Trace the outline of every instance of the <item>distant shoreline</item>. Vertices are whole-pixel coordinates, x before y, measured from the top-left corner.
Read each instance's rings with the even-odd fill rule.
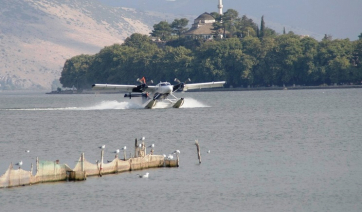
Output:
[[[299,86],[279,87],[276,86],[272,87],[255,87],[245,88],[241,87],[233,88],[218,88],[202,89],[188,90],[188,92],[198,92],[217,91],[256,91],[275,90],[297,90],[316,89],[343,89],[358,88],[362,88],[362,85],[337,85],[335,86]]]
[[[362,88],[362,85],[337,85],[335,86],[301,86],[279,87],[257,87],[245,88],[241,87],[233,88],[215,88],[197,89],[189,90],[186,92],[204,92],[225,91],[255,91],[276,90],[297,90],[318,89],[345,89],[358,88]],[[60,92],[56,91],[52,91],[45,94],[93,94],[98,93],[91,90],[82,90],[84,91],[78,93],[76,90],[65,90]],[[125,93],[123,92],[112,92],[106,91],[104,92],[98,92],[101,94],[116,94]]]

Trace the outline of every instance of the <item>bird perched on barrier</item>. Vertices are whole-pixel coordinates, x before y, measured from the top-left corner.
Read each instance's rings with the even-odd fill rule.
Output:
[[[121,151],[118,149],[117,149],[113,152],[117,154]]]
[[[16,165],[20,167],[24,164],[23,163],[22,161],[19,162],[14,165]]]
[[[173,155],[171,154],[169,154],[167,158],[168,160],[172,160],[173,159]]]
[[[26,153],[29,153],[31,151],[29,150],[25,150]]]
[[[122,149],[122,150],[126,150],[127,147],[125,145]]]
[[[142,175],[136,174],[141,178],[148,178],[149,177],[149,173],[147,172],[146,174]]]
[[[103,145],[98,148],[102,149],[105,149],[105,145]]]
[[[149,148],[154,148],[156,146],[153,144],[149,146],[147,147]]]
[[[172,153],[175,154],[180,154],[180,150],[176,150]]]
[[[210,149],[209,151],[208,149],[207,153],[211,153]]]

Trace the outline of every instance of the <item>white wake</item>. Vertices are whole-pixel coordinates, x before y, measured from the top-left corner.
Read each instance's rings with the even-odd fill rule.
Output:
[[[112,110],[133,109],[140,109],[144,108],[145,104],[138,104],[130,102],[121,102],[114,100],[112,101],[103,101],[99,103],[97,103],[91,106],[83,107],[74,107],[52,108],[25,108],[3,109],[0,110],[13,110],[34,111],[42,111],[71,110],[69,111],[76,110]],[[194,99],[190,98],[185,98],[184,104],[180,107],[183,108],[191,108],[210,107]],[[156,106],[152,109],[158,109],[171,108],[172,106],[173,105],[167,102],[163,101],[161,102],[157,102]]]

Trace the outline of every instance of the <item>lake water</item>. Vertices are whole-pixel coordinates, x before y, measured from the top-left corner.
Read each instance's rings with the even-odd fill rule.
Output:
[[[350,211],[362,211],[362,89],[339,89],[333,90],[313,90],[273,91],[178,93],[178,97],[185,97],[184,108],[176,109],[170,108],[142,109],[121,95],[47,95],[42,93],[0,92],[0,176],[4,173],[11,162],[24,161],[23,169],[30,170],[30,165],[38,157],[42,160],[59,160],[73,168],[83,151],[87,160],[93,162],[100,157],[99,145],[106,144],[105,160],[114,158],[113,151],[126,145],[128,150],[133,150],[134,139],[146,136],[146,145],[155,144],[155,154],[168,154],[177,149],[181,150],[179,168],[161,168],[136,171],[98,177],[88,177],[86,181],[49,183],[0,190],[0,211],[202,211]],[[198,163],[195,139],[200,141],[202,164]],[[140,179],[136,174],[150,173],[149,179]]]

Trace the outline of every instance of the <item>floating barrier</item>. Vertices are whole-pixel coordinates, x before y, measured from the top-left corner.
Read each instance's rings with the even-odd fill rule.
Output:
[[[14,169],[12,162],[6,172],[0,178],[0,188],[5,188],[29,185],[40,183],[63,181],[80,181],[85,180],[89,176],[100,176],[108,174],[114,174],[127,171],[141,170],[144,169],[162,167],[179,167],[179,155],[176,160],[170,160],[161,155],[153,155],[153,148],[150,154],[146,154],[146,148],[143,141],[138,147],[136,139],[135,157],[126,159],[126,154],[124,154],[124,159],[118,159],[118,152],[114,159],[108,163],[103,163],[104,148],[101,151],[101,161],[94,163],[96,164],[91,163],[85,159],[84,152],[77,162],[74,169],[69,168],[68,164],[59,164],[59,161],[48,161],[36,159],[36,174],[32,176],[33,170],[33,164],[30,171],[23,170],[19,166],[19,169]]]

